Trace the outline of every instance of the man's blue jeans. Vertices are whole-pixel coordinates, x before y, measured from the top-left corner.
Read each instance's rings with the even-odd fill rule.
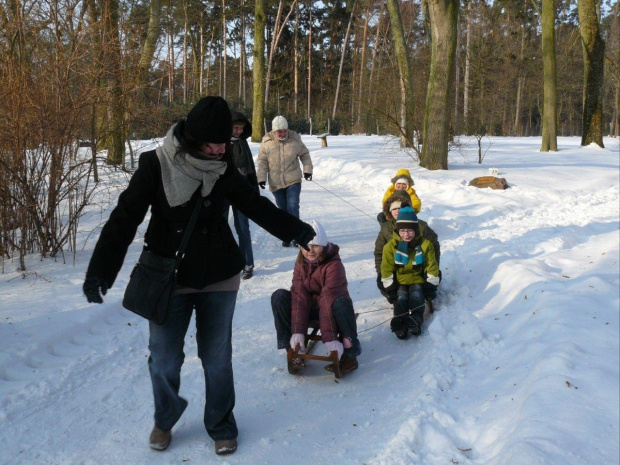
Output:
[[[172,301],[168,318],[164,325],[149,324],[150,335],[149,344],[150,356],[148,362],[154,395],[155,411],[154,417],[156,426],[163,430],[171,430],[178,420],[189,403],[179,395],[181,369],[185,356],[183,349],[185,337],[194,307],[196,311],[196,338],[199,358],[201,359],[205,378],[206,398],[204,412],[204,424],[209,435],[213,440],[237,438],[238,431],[233,412],[235,397],[232,361],[232,322],[236,300],[237,291],[222,291],[176,295]]]
[[[299,218],[301,183],[300,181],[285,188],[274,191],[273,193],[277,206],[281,209],[286,211],[297,218]]]
[[[240,249],[245,260],[246,267],[254,267],[254,263],[252,245],[249,219],[234,207],[232,207],[234,225],[238,238]],[[228,219],[229,208],[225,208],[225,217]]]

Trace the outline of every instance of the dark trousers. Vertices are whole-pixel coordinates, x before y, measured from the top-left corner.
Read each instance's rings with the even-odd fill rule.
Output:
[[[423,321],[423,317],[425,304],[424,288],[422,284],[414,284],[410,285],[400,285],[397,292],[397,299],[394,305],[394,317],[410,313],[412,318],[416,320],[421,325]]]
[[[246,267],[254,268],[254,262],[251,236],[249,219],[236,208],[226,204],[224,211],[224,216],[228,222],[229,210],[232,208],[235,230],[237,234],[239,246],[245,261]]]
[[[180,375],[185,356],[183,349],[185,337],[194,308],[196,312],[196,338],[198,353],[204,371],[206,395],[204,413],[204,422],[207,432],[212,439],[234,439],[239,434],[233,412],[235,397],[232,362],[232,322],[236,300],[237,291],[220,291],[177,295],[173,298],[166,323],[160,326],[150,322],[149,327],[150,332],[149,345],[150,355],[148,363],[153,389],[155,408],[154,422],[160,429],[167,430],[172,429],[188,405],[187,401],[179,395],[181,379]]]
[[[347,297],[340,297],[335,299],[332,305],[332,312],[339,329],[339,335],[341,339],[349,338],[353,345],[349,348],[344,348],[343,357],[355,357],[361,354],[361,345],[358,338],[356,322],[354,310],[351,299]],[[278,289],[272,294],[271,301],[273,315],[277,338],[277,349],[285,349],[289,347],[291,335],[291,292],[284,289]],[[316,307],[311,310],[310,319],[315,320],[319,320],[319,311]]]

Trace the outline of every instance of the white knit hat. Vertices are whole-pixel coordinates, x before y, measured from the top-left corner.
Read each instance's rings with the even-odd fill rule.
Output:
[[[324,247],[328,245],[328,239],[324,229],[320,223],[314,220],[313,220],[308,223],[312,226],[316,234],[314,238],[307,245],[316,245]]]
[[[407,185],[409,188],[409,180],[405,179],[407,178],[402,177],[402,178],[397,179],[394,184],[395,185],[399,183],[403,183]]]
[[[273,131],[278,130],[288,129],[288,125],[287,121],[283,116],[279,115],[273,119],[272,124],[272,129]]]

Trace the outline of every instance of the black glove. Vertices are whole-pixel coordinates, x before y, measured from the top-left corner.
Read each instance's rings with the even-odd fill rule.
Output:
[[[388,293],[386,297],[389,304],[393,304],[397,299],[397,294],[395,293]]]
[[[265,189],[266,186],[266,182],[264,180],[263,182],[259,182],[258,185],[259,185],[261,189]]]
[[[108,284],[102,279],[98,277],[91,276],[87,276],[84,282],[83,287],[83,291],[89,303],[103,303],[102,295],[106,295],[108,288]]]
[[[397,280],[395,278],[392,284],[391,284],[387,287],[385,287],[385,291],[389,294],[397,293],[395,292],[399,289],[399,284]]]
[[[304,230],[293,240],[298,244],[306,250],[308,251],[308,243],[314,238],[316,234],[314,230],[310,225],[306,224]]]
[[[389,296],[388,295],[382,282],[380,273],[378,273],[376,282],[377,286],[378,289],[383,296],[387,298]]]
[[[312,174],[310,173],[304,173],[304,179],[307,181],[311,181],[312,179]]]

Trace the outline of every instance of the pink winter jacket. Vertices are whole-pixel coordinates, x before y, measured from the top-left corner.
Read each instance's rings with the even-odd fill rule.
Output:
[[[292,297],[291,334],[297,333],[306,334],[308,329],[308,323],[312,308],[318,308],[320,328],[323,343],[337,339],[339,329],[332,313],[332,304],[337,297],[350,297],[348,292],[346,274],[344,267],[338,253],[340,248],[335,244],[329,243],[325,260],[315,264],[308,263],[305,259],[298,260],[295,264],[291,289]]]

